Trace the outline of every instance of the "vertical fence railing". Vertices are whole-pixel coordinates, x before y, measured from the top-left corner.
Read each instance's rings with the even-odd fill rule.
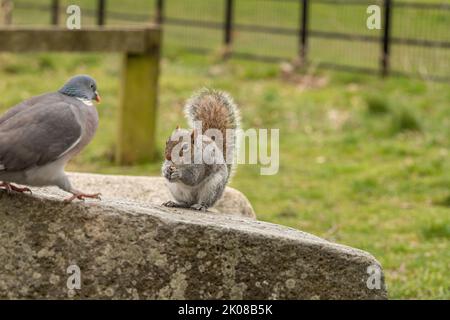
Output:
[[[8,25],[12,24],[12,14],[14,5],[12,0],[0,0],[0,24],[3,24]]]
[[[58,0],[52,0],[51,7],[51,24],[54,25],[58,25],[59,23],[59,17],[60,5],[60,1]]]
[[[391,33],[392,1],[390,0],[384,0],[384,18],[383,29],[382,44],[381,67],[381,74],[384,78],[389,75],[390,63],[390,55]]]
[[[233,36],[233,31],[234,9],[234,0],[225,0],[225,6],[224,29],[224,58],[229,58],[232,52]]]
[[[97,5],[97,25],[102,26],[105,24],[105,18],[106,4],[106,0],[98,0]]]
[[[299,48],[299,52],[300,66],[304,66],[307,64],[308,44],[308,29],[309,7],[309,0],[298,0],[301,2],[300,7],[301,12],[300,13],[300,25]]]
[[[329,10],[338,10],[337,3],[345,5],[347,1],[321,0],[316,2],[309,0],[289,0],[296,5],[297,14],[295,27],[285,27],[255,24],[235,23],[235,18],[237,1],[233,0],[223,0],[218,2],[224,10],[222,21],[218,24],[214,21],[200,21],[193,19],[179,17],[171,17],[165,10],[169,0],[154,0],[155,9],[152,13],[152,18],[155,23],[163,24],[185,25],[191,27],[201,27],[220,30],[223,38],[221,44],[224,48],[222,57],[227,58],[231,56],[236,46],[235,32],[241,30],[253,32],[266,32],[274,34],[286,33],[293,36],[293,40],[297,46],[294,59],[294,66],[302,68],[315,60],[311,53],[311,44],[316,38],[349,41],[360,41],[378,44],[379,53],[371,62],[371,67],[359,67],[349,63],[329,63],[317,61],[319,66],[323,65],[325,68],[334,66],[340,69],[353,69],[362,71],[377,72],[381,76],[385,77],[391,74],[397,74],[408,73],[397,70],[391,58],[393,45],[402,44],[409,46],[441,48],[442,51],[450,48],[450,43],[447,39],[441,40],[431,40],[420,38],[412,38],[392,37],[393,21],[393,11],[402,8],[412,8],[416,10],[429,9],[450,11],[450,7],[445,4],[431,4],[423,2],[412,2],[388,0],[378,0],[382,9],[382,29],[378,35],[372,35],[344,32],[332,32],[320,29],[316,30],[310,28],[310,24],[316,3],[329,5]],[[0,24],[12,24],[13,16],[13,8],[46,11],[50,10],[50,22],[54,25],[61,23],[62,5],[60,0],[48,0],[46,5],[38,4],[28,5],[20,1],[6,0],[0,0]],[[95,18],[98,25],[105,25],[107,0],[97,0],[97,10],[90,10],[85,13]],[[445,75],[436,75],[435,79],[449,81],[449,77]],[[361,4],[356,0],[348,0],[348,5]],[[269,57],[272,61],[276,59],[290,59],[287,57]],[[258,58],[265,58],[270,56],[258,55],[252,56]],[[127,13],[123,15],[125,20],[131,15]],[[117,17],[120,12],[113,12]],[[245,57],[251,58],[251,54]],[[143,16],[139,14],[139,19]]]
[[[164,21],[164,0],[157,0],[156,3],[156,10],[155,19],[155,23],[160,24],[162,24]]]

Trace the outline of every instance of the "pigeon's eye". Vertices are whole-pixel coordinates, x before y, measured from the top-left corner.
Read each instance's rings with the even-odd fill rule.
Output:
[[[90,85],[91,89],[94,89],[94,85],[92,84]]]

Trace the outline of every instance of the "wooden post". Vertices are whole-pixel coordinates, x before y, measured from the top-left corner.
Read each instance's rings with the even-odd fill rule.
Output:
[[[0,24],[8,25],[12,24],[12,14],[14,5],[12,0],[1,0],[0,5]]]
[[[123,59],[122,80],[120,97],[118,141],[116,151],[116,162],[120,165],[129,165],[154,160],[156,155],[156,126],[158,85],[159,69],[159,43],[149,48],[147,53],[142,54],[126,53]]]
[[[54,25],[58,25],[59,23],[59,17],[60,5],[59,0],[52,0],[51,11],[51,24]]]
[[[382,41],[381,69],[381,74],[384,78],[389,74],[390,62],[390,53],[391,31],[391,14],[392,4],[391,0],[384,0],[384,25]]]
[[[106,0],[98,0],[97,17],[97,23],[99,26],[103,26],[105,23],[105,16]]]
[[[300,28],[299,50],[300,66],[306,66],[307,62],[308,44],[308,28],[309,6],[309,0],[299,0],[301,1]]]
[[[162,24],[164,21],[164,0],[157,0],[156,3],[156,9],[155,22],[158,24]]]
[[[225,10],[224,31],[224,49],[223,56],[224,58],[228,58],[231,54],[232,50],[233,34],[233,30],[234,10],[234,0],[225,0]]]

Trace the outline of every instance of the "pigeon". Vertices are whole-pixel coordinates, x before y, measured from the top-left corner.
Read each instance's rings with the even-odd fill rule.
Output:
[[[11,183],[29,186],[56,186],[73,195],[64,201],[70,202],[76,199],[83,200],[87,198],[100,199],[100,194],[87,194],[73,188],[64,170],[66,164],[88,144],[94,136],[98,126],[98,113],[92,101],[100,102],[100,98],[95,80],[87,75],[77,75],[67,81],[59,91],[33,97],[13,107],[0,117],[0,188],[5,189],[9,193],[13,191],[21,193],[32,191],[28,188],[21,188]]]

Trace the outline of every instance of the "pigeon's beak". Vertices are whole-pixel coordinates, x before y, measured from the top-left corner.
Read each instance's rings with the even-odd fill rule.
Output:
[[[101,98],[98,92],[96,90],[95,92],[95,98],[94,98],[99,104],[101,102]]]

